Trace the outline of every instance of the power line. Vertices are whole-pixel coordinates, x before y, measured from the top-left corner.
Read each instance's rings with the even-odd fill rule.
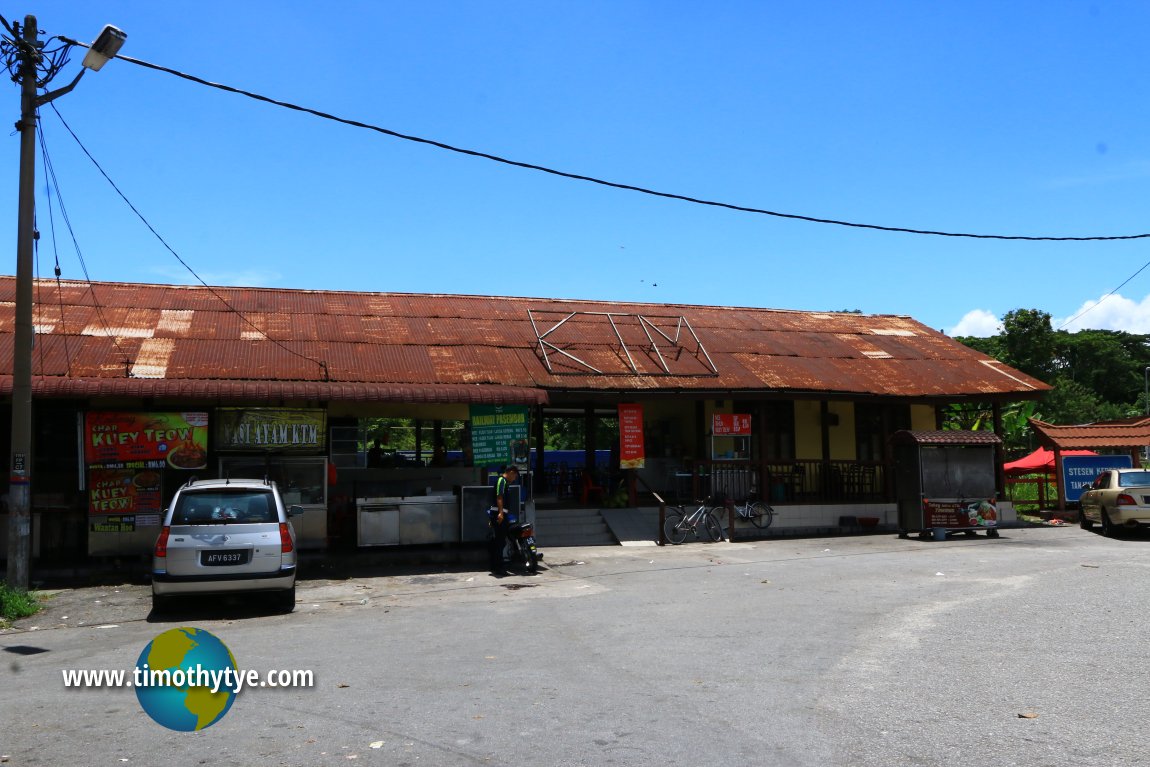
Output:
[[[246,317],[244,313],[234,307],[199,275],[167,242],[120,189],[91,154],[59,112],[53,102],[49,104],[56,116],[84,153],[124,202],[156,238],[177,260],[186,270],[222,304],[271,343],[290,354],[315,364],[322,370],[325,381],[329,379],[329,370],[326,362],[315,359],[292,349],[283,342],[271,337],[261,328]]]
[[[1103,296],[1098,301],[1062,323],[1057,330],[1061,330],[1067,327],[1073,322],[1099,306],[1106,300],[1116,295],[1119,290],[1134,279],[1139,274],[1150,266],[1149,261],[1140,268],[1118,286]]]
[[[206,80],[199,77],[117,53],[116,58],[147,68],[173,75],[192,82],[354,127],[370,130],[395,138],[431,146],[448,151],[525,169],[622,190],[695,204],[812,223],[909,234],[960,238],[1020,241],[1056,241],[1075,242],[1133,240],[1150,238],[1150,233],[1112,236],[1089,236],[1073,237],[1006,235],[950,232],[852,222],[776,211],[676,194],[559,170],[553,168],[511,159],[480,151],[458,147],[438,141],[399,132],[367,123],[337,116],[314,109],[275,99],[238,88]],[[60,36],[65,43],[87,47],[84,43]]]

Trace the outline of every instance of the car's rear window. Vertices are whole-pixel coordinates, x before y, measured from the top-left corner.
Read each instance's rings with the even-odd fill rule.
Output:
[[[181,494],[173,511],[171,524],[178,525],[216,524],[225,523],[265,523],[278,521],[273,497],[269,492],[245,490],[235,491],[187,492]]]
[[[1124,487],[1145,486],[1150,484],[1150,471],[1124,471],[1119,473],[1120,481],[1120,485]]]

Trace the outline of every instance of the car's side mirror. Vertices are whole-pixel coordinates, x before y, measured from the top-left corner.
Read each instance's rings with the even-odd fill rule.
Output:
[[[306,510],[300,505],[292,505],[288,507],[288,516],[295,516],[302,515]]]

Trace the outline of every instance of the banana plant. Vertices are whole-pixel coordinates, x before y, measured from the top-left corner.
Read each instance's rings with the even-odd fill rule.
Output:
[[[1029,423],[1030,418],[1041,418],[1036,401],[1030,400],[1010,403],[1003,407],[1001,415],[1002,427],[1002,438],[1007,452],[1030,448],[1032,433]],[[950,430],[956,429],[975,431],[993,429],[993,410],[990,405],[979,403],[971,404],[950,404],[944,410],[944,428]]]

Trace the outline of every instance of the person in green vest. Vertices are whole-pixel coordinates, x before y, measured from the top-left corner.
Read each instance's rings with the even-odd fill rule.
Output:
[[[511,465],[506,467],[497,479],[494,488],[494,503],[489,510],[490,523],[492,531],[492,536],[489,542],[489,562],[491,573],[498,577],[508,575],[503,557],[503,552],[506,542],[509,525],[508,516],[512,493],[518,492],[514,485],[519,475],[517,467]]]

